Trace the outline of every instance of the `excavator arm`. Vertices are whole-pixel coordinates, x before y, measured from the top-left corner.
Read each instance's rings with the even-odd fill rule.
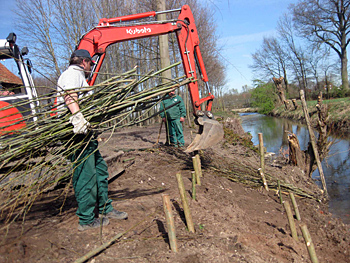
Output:
[[[88,50],[96,63],[93,68],[89,80],[89,84],[93,85],[100,69],[106,54],[106,50],[108,46],[120,42],[172,33],[176,34],[185,73],[188,78],[192,78],[192,82],[188,84],[194,115],[199,126],[199,131],[195,139],[185,151],[190,152],[210,147],[220,141],[223,137],[223,129],[221,124],[214,119],[211,110],[214,97],[211,93],[205,98],[199,98],[198,79],[199,76],[208,86],[208,78],[199,46],[199,39],[193,15],[189,6],[185,5],[180,9],[157,12],[155,11],[112,18],[102,18],[96,27],[84,34],[77,45],[77,49],[84,49]],[[128,21],[134,21],[142,18],[155,17],[158,13],[180,12],[178,18],[174,20],[135,23],[128,25],[121,23]],[[206,102],[206,108],[204,112],[201,109],[201,104]],[[200,73],[198,77],[197,71],[197,67]]]

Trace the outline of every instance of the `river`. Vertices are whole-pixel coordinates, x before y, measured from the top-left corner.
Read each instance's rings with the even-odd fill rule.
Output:
[[[334,140],[334,144],[330,147],[330,151],[327,159],[322,161],[322,166],[326,181],[329,198],[329,211],[336,217],[340,217],[344,223],[350,224],[350,138],[342,139],[331,137],[330,140]],[[258,133],[263,133],[263,142],[268,152],[272,152],[276,154],[285,153],[288,148],[288,142],[287,138],[288,134],[283,131],[288,131],[297,135],[301,149],[305,150],[309,141],[308,129],[305,125],[285,119],[271,117],[255,113],[244,113],[240,114],[242,121],[242,126],[245,132],[249,132],[253,136],[252,141],[255,145],[259,145]],[[317,184],[321,187],[320,177],[317,169],[312,176],[316,181]]]

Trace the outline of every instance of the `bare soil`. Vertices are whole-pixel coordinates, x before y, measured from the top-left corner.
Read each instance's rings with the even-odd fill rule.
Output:
[[[158,144],[159,124],[148,127],[137,127],[121,130],[109,138],[109,134],[102,134],[100,143],[101,152],[108,162],[110,173],[109,195],[114,201],[114,207],[129,214],[128,220],[112,221],[101,230],[96,229],[79,232],[77,228],[76,203],[72,187],[63,195],[65,188],[60,187],[45,194],[31,209],[24,221],[20,220],[12,224],[0,248],[0,262],[73,262],[90,251],[109,241],[119,233],[124,233],[119,239],[88,262],[253,262],[311,262],[299,225],[304,222],[309,230],[320,262],[349,262],[350,246],[350,225],[344,224],[327,212],[327,205],[308,198],[297,198],[301,216],[301,222],[296,221],[299,242],[292,238],[286,214],[275,190],[265,191],[262,187],[254,188],[229,180],[213,170],[212,167],[229,168],[234,170],[233,164],[258,170],[260,161],[258,153],[251,148],[225,140],[217,146],[201,152],[203,175],[201,179],[201,186],[197,186],[197,200],[192,200],[191,179],[192,162],[191,155],[185,153],[180,149],[164,146],[165,136],[163,130]],[[297,168],[278,162],[266,159],[266,172],[276,177],[315,193],[321,193],[313,181],[305,177]],[[169,194],[172,201],[178,248],[177,254],[171,251],[167,235],[167,227],[162,202],[162,194]],[[176,175],[179,171],[182,175],[196,232],[191,234],[187,228],[177,184]],[[191,140],[190,128],[185,127],[185,139],[187,143]],[[283,195],[284,200],[289,200],[288,195]],[[2,229],[2,237],[7,232]]]

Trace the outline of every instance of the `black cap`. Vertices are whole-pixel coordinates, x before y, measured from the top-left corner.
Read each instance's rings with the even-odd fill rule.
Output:
[[[78,49],[80,50],[76,50],[72,53],[71,58],[74,57],[80,57],[87,58],[91,60],[92,60],[90,53],[87,50],[83,49]]]

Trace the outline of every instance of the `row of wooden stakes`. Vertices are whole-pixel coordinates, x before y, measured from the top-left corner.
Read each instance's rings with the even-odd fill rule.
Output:
[[[163,194],[162,197],[164,210],[166,218],[167,228],[168,226],[168,236],[171,250],[176,253],[178,250],[174,220],[172,213],[172,209],[169,194]],[[190,233],[194,233],[195,231],[190,210],[187,202],[186,193],[181,173],[177,173],[176,176],[181,200],[184,211],[186,222],[187,227]],[[194,171],[191,172],[192,178],[192,199],[196,200],[196,184],[201,185],[201,180],[202,174],[200,157],[197,152],[192,158]]]
[[[280,199],[280,203],[283,204],[288,220],[292,236],[294,240],[299,241],[292,211],[289,201],[283,201],[281,188],[280,187],[280,182],[278,179],[278,194]],[[311,236],[305,223],[301,223],[300,228],[307,247],[308,252],[312,263],[319,263],[315,250],[314,245],[312,241]],[[266,179],[264,175],[265,167],[264,160],[264,156],[265,152],[263,144],[263,137],[262,133],[258,133],[259,141],[260,165],[259,172],[261,176],[265,190],[269,191],[268,185]],[[297,221],[301,221],[300,212],[294,195],[292,192],[288,192],[291,199],[295,213],[295,218],[296,216]]]

